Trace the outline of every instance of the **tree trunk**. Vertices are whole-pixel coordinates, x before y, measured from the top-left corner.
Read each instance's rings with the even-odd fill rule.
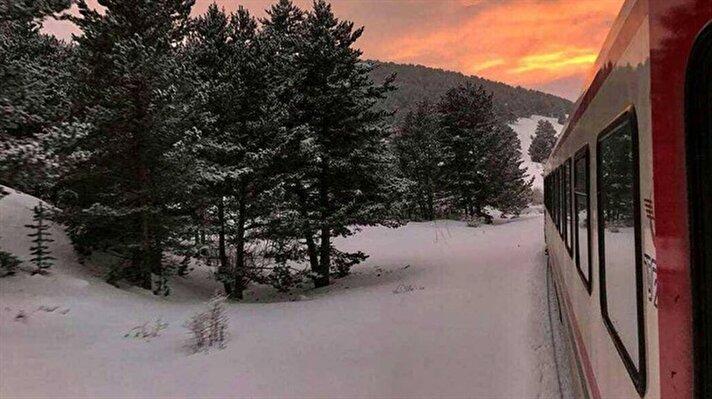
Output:
[[[303,227],[302,227],[307,247],[307,252],[310,264],[310,268],[313,273],[318,274],[319,270],[319,261],[317,248],[312,233],[308,217],[308,212],[306,206],[306,195],[302,187],[297,187],[296,192],[299,202],[300,214],[304,220]]]
[[[245,262],[245,227],[247,219],[246,214],[246,193],[245,184],[244,182],[240,184],[239,205],[239,212],[237,228],[236,247],[236,261],[233,279],[234,279],[234,289],[231,296],[236,299],[243,299],[243,294],[246,283],[247,268]]]
[[[320,263],[315,282],[315,288],[323,287],[329,285],[330,257],[331,248],[330,243],[330,229],[328,225],[329,207],[327,185],[327,163],[324,161],[321,168],[321,177],[319,187],[319,199],[321,211],[321,219],[320,258]]]
[[[151,248],[150,227],[147,213],[144,211],[142,214],[142,219],[141,223],[142,229],[142,242],[140,254],[138,260],[140,264],[140,284],[142,288],[152,290],[152,280],[151,271],[152,267],[151,254]]]
[[[432,192],[428,192],[428,220],[433,220],[435,219],[434,200],[434,196]]]
[[[225,225],[224,198],[221,194],[218,204],[218,224],[219,228],[218,233],[218,254],[220,265],[219,263],[218,273],[223,282],[225,292],[228,296],[232,295],[233,282],[230,273],[226,252],[225,235]]]
[[[330,241],[330,229],[327,227],[322,227],[321,231],[320,254],[320,262],[317,274],[317,276],[314,281],[315,283],[315,288],[327,286],[330,284],[330,278],[329,274],[330,268],[330,254],[331,250]]]

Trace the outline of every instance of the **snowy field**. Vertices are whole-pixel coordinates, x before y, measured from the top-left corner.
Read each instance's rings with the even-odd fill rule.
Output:
[[[375,397],[550,398],[559,396],[546,308],[544,244],[542,238],[542,216],[536,213],[508,222],[474,229],[449,221],[410,224],[400,229],[370,228],[353,238],[336,242],[343,249],[363,249],[372,255],[367,263],[326,289],[305,291],[289,295],[277,295],[270,289],[251,290],[245,302],[228,304],[230,340],[226,349],[191,355],[185,346],[187,336],[182,324],[201,307],[216,287],[207,271],[197,270],[187,278],[173,279],[174,294],[165,299],[137,289],[117,289],[77,264],[66,237],[55,227],[53,251],[58,260],[50,276],[29,276],[26,272],[0,280],[0,398],[34,397],[75,398],[289,397]],[[25,227],[36,199],[14,192],[0,201],[0,246],[26,259],[29,245]],[[132,327],[159,319],[168,324],[158,337],[150,340],[123,337]]]

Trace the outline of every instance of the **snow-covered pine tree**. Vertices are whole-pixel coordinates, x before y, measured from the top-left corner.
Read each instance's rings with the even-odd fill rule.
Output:
[[[412,182],[406,195],[408,219],[424,220],[433,220],[436,216],[436,207],[435,203],[439,193],[440,171],[443,160],[443,153],[440,142],[441,128],[437,112],[433,105],[426,100],[420,100],[415,109],[407,114],[393,139],[393,146],[399,166],[399,173]]]
[[[521,166],[521,146],[515,131],[497,120],[492,107],[492,95],[480,87],[469,83],[452,89],[444,95],[438,105],[442,130],[440,141],[443,150],[442,187],[451,206],[459,210],[467,217],[491,218],[485,211],[485,207],[495,207],[505,212],[517,214],[528,203],[531,181],[526,179],[525,171]]]
[[[234,59],[234,46],[231,40],[231,29],[229,16],[213,2],[204,14],[195,18],[189,35],[184,53],[189,62],[194,66],[202,94],[206,99],[203,108],[208,117],[202,127],[202,137],[194,148],[199,162],[201,194],[197,205],[200,210],[199,214],[207,216],[218,238],[218,278],[224,282],[232,273],[232,268],[228,264],[226,248],[226,226],[225,207],[230,189],[236,182],[228,177],[234,175],[232,166],[242,148],[239,143],[228,143],[233,137],[229,130],[237,116],[234,110],[232,93],[240,89],[235,87],[229,73],[230,64]],[[225,287],[228,294],[232,285],[226,282]]]
[[[295,48],[285,48],[293,62],[294,71],[288,79],[286,92],[294,93],[287,106],[290,113],[282,167],[282,177],[291,196],[280,216],[286,229],[296,236],[302,236],[306,245],[306,254],[311,266],[316,287],[329,285],[333,254],[337,254],[330,240],[335,236],[347,236],[354,233],[350,226],[383,224],[389,221],[386,202],[391,188],[393,160],[386,142],[389,132],[384,122],[385,113],[374,109],[375,102],[391,89],[390,80],[380,86],[373,83],[368,76],[371,66],[360,59],[361,52],[352,47],[364,30],[354,28],[352,23],[338,20],[327,3],[319,0],[295,28],[299,27]],[[366,255],[357,254],[342,265],[342,271],[363,259]],[[282,9],[293,10],[288,1],[281,1],[278,6]],[[274,29],[281,24],[274,22],[267,29]]]
[[[532,139],[528,152],[532,161],[540,163],[546,161],[550,154],[556,142],[556,132],[552,124],[546,120],[540,120],[537,124],[534,136],[531,137]]]
[[[201,79],[210,94],[206,109],[214,118],[214,122],[196,147],[203,171],[201,175],[214,204],[221,262],[219,275],[229,296],[239,299],[250,277],[247,248],[254,235],[251,231],[259,226],[271,209],[270,203],[276,183],[272,170],[280,145],[278,138],[284,113],[277,99],[275,88],[276,81],[271,70],[273,64],[265,37],[259,31],[257,21],[241,6],[230,18],[213,4],[204,15],[196,19],[194,31],[191,35],[187,47],[187,52],[198,68]],[[234,264],[229,265],[225,247],[227,242],[234,247]]]
[[[46,195],[55,160],[48,159],[46,151],[39,136],[66,118],[70,109],[68,91],[72,48],[51,35],[42,33],[41,29],[44,18],[56,18],[71,5],[71,0],[0,0],[0,182],[34,195]]]
[[[33,223],[24,226],[32,230],[28,235],[32,240],[33,244],[30,249],[31,258],[30,261],[37,267],[33,274],[45,274],[52,265],[52,260],[57,260],[50,255],[50,251],[47,244],[54,241],[51,237],[49,230],[50,226],[48,220],[48,210],[41,202],[33,208]]]
[[[125,278],[147,289],[152,289],[154,275],[164,276],[163,253],[182,228],[187,212],[183,199],[193,191],[194,164],[185,151],[178,151],[194,131],[192,119],[195,97],[190,72],[176,57],[185,36],[194,0],[101,0],[102,11],[95,10],[83,0],[78,0],[79,15],[70,18],[81,30],[81,35],[76,36],[78,72],[75,77],[75,85],[72,116],[87,125],[87,133],[74,147],[74,154],[84,154],[81,162],[64,176],[60,185],[62,204],[69,233],[75,245],[85,251],[100,249],[121,258],[120,267],[111,274],[111,279]]]
[[[468,82],[450,90],[443,96],[437,106],[439,111],[442,130],[440,140],[444,156],[442,171],[442,188],[445,193],[444,199],[453,210],[458,210],[466,217],[487,217],[483,208],[492,203],[497,188],[499,171],[491,169],[491,152],[498,143],[497,121],[492,107],[492,95],[484,90],[481,86],[476,86]]]
[[[491,159],[494,164],[490,168],[498,173],[497,195],[492,205],[505,214],[519,215],[522,209],[526,208],[531,200],[531,190],[534,178],[529,178],[525,169],[522,165],[521,143],[516,132],[506,124],[498,124],[498,143],[492,150]]]

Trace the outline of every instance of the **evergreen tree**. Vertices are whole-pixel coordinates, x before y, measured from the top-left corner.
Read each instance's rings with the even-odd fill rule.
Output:
[[[542,163],[548,158],[556,143],[556,132],[552,124],[546,120],[540,120],[537,125],[534,136],[532,136],[532,141],[528,151],[532,161]]]
[[[483,208],[491,202],[497,181],[497,172],[487,167],[492,164],[490,151],[494,148],[497,142],[497,123],[492,106],[492,96],[481,87],[467,83],[450,90],[442,97],[438,105],[443,131],[441,138],[441,144],[444,150],[443,173],[443,188],[446,193],[445,199],[451,208],[459,210],[467,217],[478,216],[486,216]]]
[[[267,34],[273,37],[276,32],[287,32],[284,39],[276,41],[277,49],[292,65],[282,70],[291,72],[281,92],[295,95],[286,97],[289,114],[281,165],[283,182],[290,196],[279,213],[282,233],[303,237],[306,248],[306,257],[309,261],[316,287],[329,285],[330,270],[337,265],[331,260],[339,259],[340,274],[346,273],[349,267],[365,258],[363,253],[347,254],[336,251],[332,244],[332,237],[352,235],[354,231],[348,226],[381,224],[389,221],[386,203],[390,190],[393,162],[386,143],[388,131],[384,125],[385,113],[374,109],[374,105],[391,88],[389,79],[384,86],[376,86],[368,76],[371,66],[361,61],[361,52],[352,47],[364,30],[354,28],[352,23],[337,20],[327,2],[317,0],[302,21],[289,1],[281,1],[270,13],[270,20],[266,25]]]
[[[269,203],[275,183],[271,170],[279,145],[277,138],[283,113],[276,99],[273,75],[270,70],[272,64],[264,37],[259,32],[257,22],[242,6],[230,18],[215,5],[211,5],[205,15],[196,19],[194,32],[189,39],[187,52],[197,67],[209,100],[205,107],[215,120],[196,147],[203,171],[201,175],[215,207],[220,263],[219,275],[229,296],[240,298],[250,276],[247,246],[254,237],[251,231],[260,225],[270,208]],[[228,239],[236,251],[230,265],[225,246]]]
[[[99,12],[80,0],[78,4],[80,15],[71,19],[83,32],[76,39],[78,46],[78,70],[72,116],[87,125],[86,135],[75,145],[73,154],[82,160],[65,176],[60,184],[68,231],[76,246],[83,251],[98,249],[110,252],[122,260],[110,276],[111,280],[125,278],[147,289],[153,288],[153,274],[165,281],[163,254],[182,230],[187,212],[183,199],[193,188],[194,164],[181,149],[193,130],[192,118],[194,105],[191,74],[179,62],[176,54],[184,40],[189,23],[189,16],[194,0],[102,0],[103,10]]]
[[[492,154],[490,158],[494,164],[491,169],[498,172],[499,189],[493,205],[504,214],[510,214],[519,215],[522,209],[526,208],[532,200],[531,190],[534,178],[527,178],[527,171],[522,165],[521,143],[516,132],[509,125],[499,124],[498,144],[492,150]]]
[[[480,87],[468,83],[447,92],[438,105],[442,127],[440,141],[443,149],[442,188],[445,193],[444,199],[453,209],[457,209],[467,217],[482,217],[489,220],[490,216],[485,212],[485,207],[497,207],[501,210],[516,213],[528,202],[528,192],[532,182],[525,182],[525,171],[521,167],[521,154],[520,143],[515,132],[497,120],[492,107],[492,95]]]
[[[439,193],[441,164],[444,159],[440,141],[441,131],[440,122],[435,108],[426,100],[421,100],[413,111],[409,112],[405,117],[398,132],[392,141],[396,157],[398,160],[400,173],[412,182],[409,188],[407,196],[409,219],[415,217],[420,219],[433,220],[436,216],[436,200]]]
[[[72,51],[71,47],[52,36],[41,32],[43,19],[50,17],[58,18],[61,12],[69,7],[71,0],[0,0],[0,182],[35,195],[45,195],[55,160],[49,159],[41,138],[50,128],[66,119],[69,109],[69,75]]]
[[[49,229],[47,207],[46,209],[41,202],[33,208],[33,224],[24,225],[34,231],[27,236],[32,238],[33,245],[30,247],[32,257],[30,260],[37,268],[32,274],[45,274],[47,270],[52,266],[52,260],[56,259],[51,256],[47,243],[53,242]]]
[[[4,277],[6,276],[13,275],[20,263],[19,259],[11,254],[0,249],[0,277]],[[0,200],[9,194],[0,186]]]

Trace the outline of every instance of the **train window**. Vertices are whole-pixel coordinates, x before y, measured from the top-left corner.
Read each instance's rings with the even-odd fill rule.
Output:
[[[557,167],[554,174],[554,186],[555,196],[554,194],[555,200],[554,209],[555,221],[558,232],[559,230],[559,215],[560,217],[559,210],[560,197],[559,182],[559,171]]]
[[[643,294],[639,216],[640,212],[638,180],[639,176],[637,130],[634,110],[630,110],[620,117],[599,136],[597,152],[598,222],[598,233],[601,287],[600,291],[601,307],[605,324],[623,361],[639,392],[644,389],[645,379],[644,371],[645,359],[643,325]]]
[[[572,211],[572,182],[571,159],[568,159],[564,164],[564,187],[565,189],[564,194],[565,200],[564,211],[565,215],[564,224],[564,231],[566,246],[570,255],[573,255],[573,235],[572,222],[573,218]]]
[[[566,240],[566,213],[565,211],[567,202],[566,189],[565,172],[564,167],[562,164],[559,168],[559,188],[560,192],[559,215],[559,230],[562,240]]]
[[[555,169],[552,173],[552,200],[553,198],[552,207],[552,217],[554,224],[558,229],[558,221],[556,209],[557,209],[558,197],[557,193],[558,191],[556,188],[556,182],[557,180],[556,175],[556,171]]]
[[[575,263],[580,274],[589,293],[591,292],[591,270],[590,247],[590,224],[589,220],[590,216],[589,197],[589,157],[588,146],[578,152],[575,157],[573,169],[574,177],[574,214],[573,223],[575,254]]]

